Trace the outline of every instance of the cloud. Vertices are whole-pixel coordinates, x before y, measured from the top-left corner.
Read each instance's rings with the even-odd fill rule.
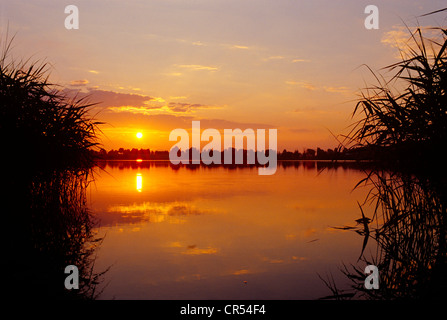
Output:
[[[150,96],[139,94],[132,93],[132,94],[127,93],[123,93],[112,91],[102,90],[94,88],[88,88],[87,92],[84,92],[72,89],[65,89],[61,92],[69,96],[75,96],[78,98],[89,98],[88,100],[104,107],[116,107],[127,106],[138,107],[146,105],[150,101],[155,100],[155,98]]]
[[[99,74],[99,71],[93,70],[88,70],[89,73],[95,74]]]
[[[267,58],[264,59],[264,61],[279,60],[281,60],[285,58],[286,57],[278,55],[276,56],[271,56]]]
[[[310,83],[303,81],[286,81],[285,83],[288,85],[294,86],[298,86],[305,89],[313,91],[318,89],[319,90],[323,90],[330,93],[336,93],[345,94],[350,93],[350,88],[343,86],[329,86],[317,87],[314,85]]]
[[[277,128],[277,126],[264,123],[256,123],[238,122],[220,119],[200,119],[202,128],[215,128],[220,130],[225,129],[234,129],[238,128],[242,130],[244,130],[250,128],[255,130],[256,129],[270,129]]]
[[[395,29],[385,32],[382,37],[381,42],[384,44],[392,47],[401,48],[408,42],[409,36],[408,32],[404,31],[404,27],[397,27],[399,28]]]
[[[347,87],[342,86],[338,87],[334,87],[330,86],[329,87],[325,86],[326,87],[323,87],[326,92],[335,93],[349,93],[350,89]]]
[[[190,112],[194,110],[200,109],[218,108],[218,107],[206,105],[198,104],[184,103],[170,102],[167,107],[168,107],[168,109],[174,112]]]
[[[170,96],[169,98],[170,100],[174,100],[187,99],[187,96]]]
[[[229,48],[239,49],[246,50],[251,49],[247,46],[239,45],[233,45]]]
[[[199,46],[205,46],[207,45],[199,41],[194,41],[196,42],[192,42],[192,45]]]
[[[129,106],[123,106],[115,107],[117,106],[113,107],[108,107],[108,111],[109,110],[116,113],[125,112],[136,114],[149,115],[153,114],[153,110],[161,109],[159,108],[161,107],[153,106],[145,106],[141,107]]]
[[[193,70],[201,70],[212,71],[216,71],[220,69],[217,67],[212,66],[196,65],[192,64],[190,65],[179,65],[177,66],[184,69]]]
[[[84,80],[74,80],[70,82],[70,85],[73,86],[84,86],[88,84],[90,82],[86,79],[82,79]]]
[[[234,129],[238,128],[242,130],[249,128],[256,130],[260,128],[264,129],[279,128],[273,124],[259,123],[239,122],[220,119],[198,118],[193,116],[193,113],[160,113],[156,110],[146,107],[141,108],[123,107],[119,109],[115,108],[113,111],[107,108],[107,112],[102,115],[102,120],[109,123],[115,123],[117,120],[121,123],[131,123],[138,126],[150,128],[161,131],[170,131],[176,128],[183,128],[187,130],[191,129],[191,122],[195,120],[200,120],[201,129],[208,128],[213,128],[221,131],[225,129]],[[116,116],[119,111],[119,117]]]
[[[299,86],[306,89],[311,90],[316,90],[316,87],[313,85],[307,82],[299,81],[286,81],[285,83],[289,85]]]
[[[122,106],[108,107],[108,110],[115,112],[127,112],[137,114],[148,115],[152,115],[156,113],[190,113],[199,109],[222,108],[217,106],[212,106],[195,103],[196,104],[188,103],[169,102],[168,104],[158,105],[132,106],[128,105]],[[158,98],[153,101],[165,101],[161,98]]]
[[[304,59],[294,59],[293,58],[292,63],[305,62],[309,62],[312,60]]]
[[[143,115],[165,114],[180,113],[190,113],[200,109],[212,109],[222,108],[222,106],[214,106],[197,103],[181,102],[173,101],[169,102],[164,98],[160,97],[156,97],[135,93],[124,93],[113,91],[102,90],[90,87],[82,91],[74,89],[64,89],[62,93],[71,98],[83,99],[88,98],[88,102],[97,103],[97,106],[113,113],[129,113]],[[170,97],[169,100],[175,100],[186,99],[186,96],[179,96],[175,97]]]
[[[169,73],[165,73],[165,75],[169,76],[173,76],[178,77],[183,75],[183,73],[177,72],[171,72]]]
[[[400,59],[402,55],[409,55],[412,49],[413,50],[419,51],[416,44],[412,39],[411,33],[412,35],[417,31],[418,27],[393,26],[391,30],[384,32],[381,39],[381,43],[387,46],[398,49],[398,51],[394,58]],[[430,26],[423,26],[419,27],[423,34],[423,36],[432,39],[439,40],[440,34],[436,27]],[[419,35],[416,35],[416,40],[420,41]]]
[[[115,131],[117,127],[133,126],[144,127],[163,132],[168,132],[176,128],[181,128],[190,129],[192,120],[201,120],[201,128],[214,128],[218,130],[238,128],[242,130],[249,128],[256,129],[261,128],[266,129],[278,127],[273,125],[264,123],[258,123],[238,122],[221,119],[200,118],[195,115],[195,111],[221,108],[225,108],[226,106],[209,105],[200,103],[183,102],[170,98],[165,99],[136,93],[124,93],[113,91],[102,90],[90,87],[86,88],[82,91],[78,89],[64,89],[61,93],[65,95],[69,98],[85,99],[89,103],[98,103],[91,110],[92,114],[99,114],[102,122],[113,126]],[[185,96],[173,97],[179,99],[188,98]]]

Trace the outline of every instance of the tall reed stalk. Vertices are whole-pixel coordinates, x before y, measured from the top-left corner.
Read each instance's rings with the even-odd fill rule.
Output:
[[[48,65],[44,63],[25,61],[16,62],[10,55],[12,40],[4,42],[0,59],[0,134],[2,138],[4,155],[14,159],[11,164],[28,162],[28,167],[36,168],[37,170],[61,168],[66,169],[86,169],[92,165],[93,160],[90,150],[98,146],[97,135],[99,121],[94,121],[88,113],[93,104],[87,103],[84,99],[68,98],[61,93],[60,87],[49,82]]]
[[[402,61],[383,68],[394,74],[388,82],[375,75],[378,82],[376,86],[367,88],[361,93],[361,97],[354,109],[353,116],[359,116],[360,120],[354,123],[344,142],[353,150],[360,148],[368,150],[373,159],[397,161],[417,160],[423,157],[436,157],[446,146],[447,136],[447,28],[433,28],[440,32],[438,37],[430,39],[424,37],[422,28],[416,28],[412,33],[410,30],[410,38],[406,48],[402,50]],[[394,91],[393,87],[404,88]]]
[[[47,65],[43,63],[24,61],[17,62],[10,56],[12,40],[3,43],[0,55],[0,132],[3,163],[2,171],[3,183],[3,207],[6,243],[3,260],[8,268],[5,291],[11,295],[26,297],[33,299],[94,298],[97,294],[96,287],[99,283],[100,274],[95,273],[93,269],[94,263],[93,252],[99,242],[93,231],[94,219],[86,204],[86,189],[90,180],[94,163],[91,150],[98,146],[96,134],[99,123],[88,114],[92,105],[81,99],[68,98],[62,94],[59,87],[49,82]],[[80,290],[67,291],[64,286],[65,266],[75,264],[79,270]]]

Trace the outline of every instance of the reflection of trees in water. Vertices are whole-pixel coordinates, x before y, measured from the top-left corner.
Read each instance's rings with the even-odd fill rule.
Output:
[[[210,170],[217,168],[223,168],[227,170],[250,169],[254,169],[261,165],[239,164],[213,164],[207,165],[202,163],[198,164],[182,164],[174,165],[168,160],[147,160],[143,161],[127,160],[97,160],[96,163],[99,168],[106,169],[106,167],[117,168],[121,170],[126,169],[147,169],[153,167],[161,167],[170,168],[173,170],[178,170],[183,169],[192,171],[201,169]],[[366,168],[371,164],[367,161],[345,161],[341,160],[337,161],[323,160],[280,160],[277,164],[278,168],[289,169],[297,169],[302,168],[305,170],[313,170],[338,169],[349,170],[356,169],[360,170]]]
[[[345,266],[343,272],[352,282],[353,291],[339,291],[333,282],[326,282],[334,294],[334,298],[348,297],[382,299],[438,299],[445,298],[447,290],[446,235],[447,220],[446,213],[445,175],[439,173],[437,176],[417,175],[379,171],[372,171],[364,181],[372,186],[366,202],[362,207],[362,217],[358,220],[359,224],[353,229],[364,237],[364,243],[360,260],[365,264],[362,268],[354,265],[350,267]],[[380,283],[378,290],[369,290],[365,288],[364,283],[366,276],[363,268],[368,264],[376,265],[379,271]],[[364,250],[367,245],[367,241],[372,239],[378,244],[375,256],[367,257]],[[369,220],[366,210],[368,202],[373,210],[373,214]]]
[[[29,180],[14,181],[12,191],[20,196],[19,200],[10,203],[11,209],[8,221],[8,226],[15,226],[10,231],[11,271],[13,276],[10,286],[11,291],[19,295],[30,295],[38,298],[75,299],[95,298],[98,294],[97,289],[102,274],[93,273],[94,259],[93,254],[99,243],[93,232],[94,220],[86,205],[86,190],[88,178],[85,172],[76,172],[68,170],[62,170],[37,174]],[[76,265],[79,270],[79,290],[66,290],[63,282],[68,275],[64,273],[66,265]]]

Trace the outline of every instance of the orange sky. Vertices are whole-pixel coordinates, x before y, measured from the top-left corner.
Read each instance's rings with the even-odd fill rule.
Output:
[[[104,148],[145,148],[168,150],[174,143],[169,141],[169,132],[176,128],[191,128],[191,120],[201,120],[201,129],[274,128],[278,129],[278,149],[331,148],[337,145],[333,134],[345,133],[360,89],[373,82],[372,77],[362,65],[367,63],[374,71],[397,61],[397,46],[408,37],[403,21],[410,26],[440,26],[446,23],[442,15],[415,18],[422,14],[445,7],[443,0],[420,3],[407,0],[374,2],[379,9],[379,30],[367,30],[364,26],[366,1],[285,1],[200,0],[196,1],[77,1],[80,21],[78,30],[68,30],[64,28],[65,4],[41,0],[37,1],[3,1],[0,6],[0,33],[3,39],[9,27],[9,34],[15,34],[13,55],[18,58],[43,59],[51,65],[51,80],[63,86],[67,94],[89,95],[91,101],[102,102],[91,111],[103,123],[101,141]],[[136,132],[143,132],[143,138],[137,139]]]

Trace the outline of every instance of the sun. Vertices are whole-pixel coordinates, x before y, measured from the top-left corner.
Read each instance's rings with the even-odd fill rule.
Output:
[[[138,132],[136,135],[137,138],[140,139],[144,136],[143,135],[141,132]]]

